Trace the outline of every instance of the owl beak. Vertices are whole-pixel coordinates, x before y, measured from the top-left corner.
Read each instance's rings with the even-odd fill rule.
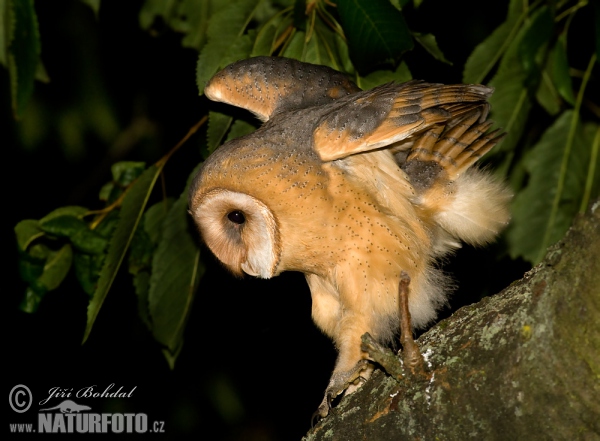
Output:
[[[259,275],[259,273],[254,270],[248,263],[249,262],[243,262],[241,265],[242,270],[247,274],[251,276],[258,277]]]

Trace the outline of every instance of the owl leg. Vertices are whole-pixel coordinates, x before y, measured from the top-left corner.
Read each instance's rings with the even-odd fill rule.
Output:
[[[412,327],[408,301],[410,278],[407,273],[402,271],[399,286],[400,329],[401,333],[400,340],[402,346],[403,360],[404,365],[410,370],[413,375],[425,375],[423,357],[412,335]]]
[[[331,407],[331,401],[340,394],[344,392],[351,393],[357,388],[356,384],[361,380],[365,380],[373,370],[369,363],[365,358],[366,354],[361,349],[361,337],[365,332],[369,332],[368,322],[359,314],[349,313],[339,321],[339,325],[336,329],[334,338],[339,351],[338,358],[333,372],[327,387],[322,401],[317,410],[316,415],[323,417],[327,416]]]

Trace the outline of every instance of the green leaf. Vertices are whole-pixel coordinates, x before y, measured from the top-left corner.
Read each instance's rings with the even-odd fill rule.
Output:
[[[174,203],[163,224],[162,236],[153,258],[149,297],[149,309],[153,326],[153,333],[157,341],[164,345],[172,356],[176,356],[182,346],[184,327],[190,312],[193,298],[199,281],[203,273],[204,269],[199,260],[200,252],[195,235],[192,235],[190,226],[191,220],[187,212],[188,206],[188,190],[192,177],[196,175],[197,168],[190,176],[186,189],[178,200]]]
[[[149,271],[138,271],[133,277],[133,283],[138,302],[138,313],[142,321],[151,332],[152,329],[152,323],[148,304],[148,300],[150,285],[150,281],[151,275]]]
[[[412,76],[405,62],[402,62],[395,71],[383,70],[376,71],[364,77],[359,77],[358,81],[358,85],[361,89],[366,90],[371,89],[377,86],[394,81],[395,82],[402,83],[411,80]]]
[[[520,44],[529,27],[525,26],[519,30],[518,34],[507,49],[496,74],[488,84],[497,90],[488,101],[491,105],[491,118],[508,134],[498,147],[493,150],[491,154],[495,154],[514,150],[523,133],[532,105],[531,95],[534,93],[528,89],[528,74],[525,70],[519,56]]]
[[[169,197],[151,206],[144,215],[143,222],[143,227],[153,244],[157,244],[160,238],[162,231],[162,225],[174,202],[173,198]]]
[[[83,339],[84,343],[88,338],[94,323],[108,292],[121,265],[127,250],[142,216],[150,194],[163,167],[153,165],[142,174],[129,189],[124,198],[119,215],[119,220],[109,244],[104,265],[100,274],[95,292],[88,306],[87,317],[87,324]]]
[[[40,221],[28,219],[19,222],[14,228],[17,240],[18,245],[20,250],[25,251],[32,242],[36,239],[44,235],[44,232],[40,229],[39,222]]]
[[[248,58],[252,50],[256,36],[256,30],[251,30],[246,34],[242,35],[236,38],[236,39],[232,44],[227,54],[222,58],[221,63],[222,67],[226,66],[237,61]]]
[[[253,132],[257,129],[255,126],[243,120],[237,119],[232,125],[225,142],[244,136]]]
[[[111,170],[113,181],[124,187],[129,185],[143,173],[146,167],[146,163],[144,162],[121,161],[116,163],[111,166]]]
[[[292,24],[292,19],[289,14],[284,16],[280,14],[277,14],[269,20],[261,27],[256,36],[250,56],[253,57],[264,55],[269,56],[273,54],[274,46],[278,36],[289,26]]]
[[[18,308],[24,312],[32,314],[35,313],[38,309],[41,302],[45,294],[45,291],[37,291],[31,287],[27,287],[25,295]]]
[[[43,272],[39,278],[39,282],[49,291],[56,289],[63,281],[71,267],[73,256],[72,248],[69,244],[65,244],[62,248],[57,251],[50,252],[43,268]]]
[[[204,88],[207,82],[218,70],[224,66],[222,61],[229,52],[232,46],[238,38],[242,36],[258,4],[259,0],[231,0],[225,7],[212,16],[207,31],[208,41],[200,53],[197,66],[196,77],[199,94],[203,94]]]
[[[90,230],[88,225],[81,219],[68,215],[53,217],[48,220],[45,218],[39,222],[40,228],[45,232],[60,237],[68,237],[75,247],[85,253],[92,254],[99,254],[103,252],[107,244],[107,240],[103,237],[94,231]]]
[[[90,211],[87,208],[79,206],[65,206],[54,210],[39,221],[41,225],[42,224],[51,220],[55,218],[65,216],[69,216],[77,218],[81,218]]]
[[[342,27],[346,36],[350,50],[350,56],[354,65],[360,71],[368,71],[381,64],[395,64],[404,52],[413,48],[412,37],[401,12],[391,5],[388,0],[338,0],[337,3]]]
[[[162,232],[162,225],[169,211],[173,204],[173,198],[168,198],[155,204],[146,210],[142,222],[143,228],[138,228],[132,242],[129,263],[129,271],[133,276],[133,283],[138,301],[138,312],[142,320],[151,331],[152,325],[149,309],[149,294],[152,260],[153,254],[160,239]],[[136,244],[140,239],[144,242],[140,244]]]
[[[507,49],[513,42],[518,33],[520,28],[528,13],[528,9],[523,9],[521,0],[511,0],[507,20],[499,26],[481,43],[476,47],[467,60],[463,73],[463,83],[482,83],[492,70]]]
[[[541,48],[546,46],[552,35],[554,24],[553,17],[548,6],[543,6],[532,14],[530,21],[526,28],[526,31],[520,40],[518,48],[518,54],[525,73],[528,75],[532,74],[538,67],[538,54]]]
[[[22,280],[31,285],[35,285],[40,276],[42,275],[44,266],[49,253],[49,250],[47,246],[42,244],[35,244],[29,252],[19,252],[19,274]]]
[[[217,147],[220,146],[222,141],[230,127],[233,119],[231,116],[217,112],[209,112],[208,126],[207,131],[207,150],[206,157],[214,152]]]
[[[8,47],[7,59],[10,76],[13,114],[17,118],[21,117],[33,92],[36,73],[38,67],[41,48],[38,25],[33,0],[7,0],[5,22],[8,28],[0,30],[6,32]]]
[[[326,65],[329,67],[333,67],[327,63],[327,58],[325,54],[325,51],[320,42],[316,33],[317,32],[313,32],[309,40],[305,42],[304,49],[301,62],[302,61],[309,63],[321,65]]]
[[[199,51],[206,41],[206,35],[210,19],[210,14],[217,11],[221,2],[218,0],[207,1],[187,0],[182,0],[179,10],[179,16],[183,18],[179,23],[177,30],[185,33],[185,37],[183,38],[181,43],[183,47],[187,47],[195,49]]]
[[[85,4],[91,8],[97,20],[98,16],[100,7],[100,0],[80,0],[81,2]]]
[[[536,101],[552,116],[556,116],[560,111],[560,105],[561,101],[557,91],[546,68],[542,72],[539,86],[536,92]]]
[[[517,195],[513,203],[513,222],[507,233],[511,257],[521,256],[535,264],[543,258],[547,247],[560,239],[567,230],[579,208],[584,191],[590,156],[590,149],[583,139],[578,116],[574,111],[570,110],[565,112],[548,128],[539,141],[525,157],[524,163],[529,176],[527,187]]]
[[[292,58],[297,60],[301,60],[303,56],[305,41],[305,31],[295,31],[285,47],[282,52],[282,56],[289,58]]]
[[[448,60],[444,55],[437,43],[436,38],[433,34],[429,33],[425,34],[414,32],[412,34],[416,41],[428,52],[436,59],[442,62],[451,65],[454,64]]]
[[[585,213],[591,200],[593,201],[600,196],[600,124],[590,122],[585,124],[583,129],[584,143],[585,145],[590,146],[590,157],[588,169],[586,176],[586,181],[584,193],[580,207],[580,213]]]
[[[96,289],[100,273],[106,256],[104,254],[98,255],[92,255],[75,252],[73,258],[73,266],[76,278],[84,291],[91,298]]]
[[[569,66],[566,49],[566,35],[564,32],[559,38],[550,54],[551,74],[552,80],[561,97],[571,105],[575,105],[575,98],[571,77],[569,73]]]

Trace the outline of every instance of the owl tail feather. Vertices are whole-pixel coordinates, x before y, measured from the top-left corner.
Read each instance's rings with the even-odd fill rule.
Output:
[[[434,222],[451,236],[438,233],[435,247],[440,255],[457,246],[451,237],[477,246],[491,241],[509,221],[508,205],[511,195],[510,191],[491,175],[470,167],[506,136],[498,130],[486,133],[493,123],[485,120],[487,116],[487,104],[468,112],[444,125],[438,125],[426,131],[415,141],[402,167],[416,192],[418,205],[430,213]]]

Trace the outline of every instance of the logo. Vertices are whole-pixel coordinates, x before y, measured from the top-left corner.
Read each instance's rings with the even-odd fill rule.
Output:
[[[78,413],[81,411],[89,410],[92,408],[84,405],[80,405],[70,400],[65,400],[57,406],[49,408],[44,409],[40,409],[40,412],[58,409],[63,413]]]
[[[37,424],[9,424],[11,432],[16,433],[129,433],[164,433],[164,421],[154,421],[149,423],[146,413],[95,413],[90,406],[78,403],[70,399],[64,399],[72,395],[76,398],[130,398],[137,386],[127,392],[123,390],[123,386],[116,389],[114,383],[103,389],[98,390],[96,386],[90,386],[82,388],[76,391],[72,388],[53,387],[48,390],[48,396],[39,402],[40,407],[37,417]],[[30,389],[24,385],[20,384],[13,387],[9,394],[9,404],[16,413],[24,413],[29,410],[33,401],[33,396]],[[52,406],[48,403],[51,399],[55,402],[56,398],[63,398],[60,403]]]
[[[20,384],[13,387],[9,395],[9,403],[11,407],[15,412],[19,413],[23,413],[27,411],[30,407],[32,403],[33,399],[32,393],[28,387],[24,385]]]

